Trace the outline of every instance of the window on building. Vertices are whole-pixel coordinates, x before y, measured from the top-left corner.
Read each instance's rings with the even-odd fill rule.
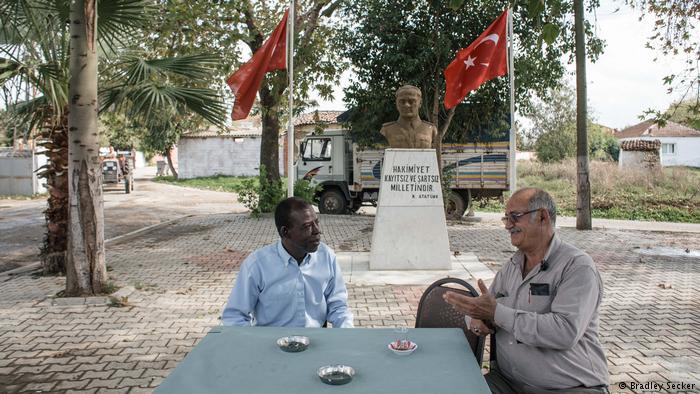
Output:
[[[675,145],[677,144],[673,143],[663,143],[661,147],[662,154],[666,154],[671,155],[675,154],[676,147]]]

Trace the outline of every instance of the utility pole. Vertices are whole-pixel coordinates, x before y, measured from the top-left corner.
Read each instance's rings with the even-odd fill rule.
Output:
[[[586,80],[586,66],[584,20],[585,20],[583,0],[574,0],[575,33],[576,59],[576,81],[577,103],[576,129],[577,131],[577,205],[576,228],[579,230],[592,230],[591,207],[591,192],[589,174],[588,137],[587,139],[587,103]]]

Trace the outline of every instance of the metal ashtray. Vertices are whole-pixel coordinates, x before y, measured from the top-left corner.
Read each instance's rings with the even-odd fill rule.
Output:
[[[276,342],[280,349],[286,352],[294,353],[299,352],[306,350],[310,343],[309,337],[304,336],[288,336],[286,337],[278,338]]]
[[[331,385],[341,385],[349,383],[353,378],[355,371],[352,367],[344,365],[329,365],[318,368],[317,373],[322,382]]]

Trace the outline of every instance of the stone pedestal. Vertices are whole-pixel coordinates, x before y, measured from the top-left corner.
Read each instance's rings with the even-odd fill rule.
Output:
[[[443,270],[451,268],[450,253],[436,154],[434,149],[386,149],[384,155],[377,211],[375,218],[370,259],[370,270]]]

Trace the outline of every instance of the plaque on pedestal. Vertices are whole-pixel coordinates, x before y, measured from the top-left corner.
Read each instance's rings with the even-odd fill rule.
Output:
[[[386,149],[382,168],[377,212],[375,218],[370,259],[370,270],[414,270],[451,269],[450,253],[439,173],[435,149]]]

